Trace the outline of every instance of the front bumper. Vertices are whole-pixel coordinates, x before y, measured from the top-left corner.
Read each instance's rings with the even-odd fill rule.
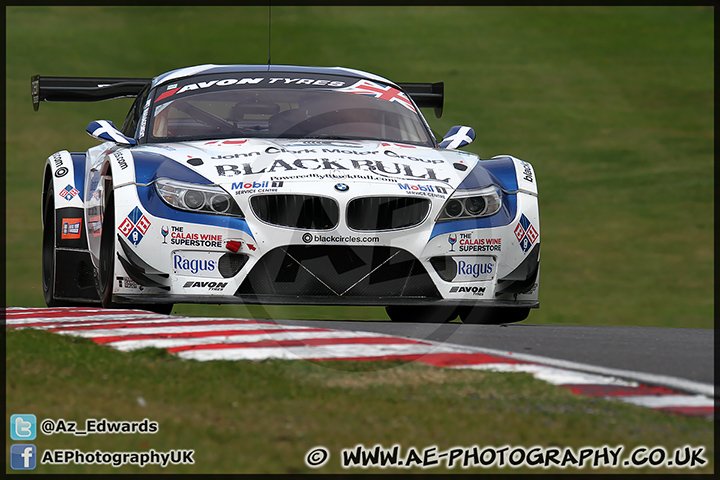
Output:
[[[410,229],[362,234],[340,227],[328,234],[316,235],[304,230],[270,226],[251,217],[244,220],[178,212],[148,200],[147,190],[129,187],[116,190],[117,222],[119,231],[124,216],[141,207],[149,226],[137,244],[118,234],[113,300],[118,303],[207,303],[343,305],[478,305],[533,308],[538,306],[539,232],[531,248],[522,246],[516,232],[524,217],[539,229],[536,196],[521,194],[512,199],[514,213],[503,224],[472,228],[467,221],[443,223],[442,233],[430,222]],[[483,261],[487,268],[483,275],[456,275],[447,268],[457,268],[458,259],[476,265]],[[178,264],[178,255],[185,262],[200,262],[200,270],[192,271]],[[229,242],[242,247],[229,255]],[[230,257],[234,268],[220,268]],[[333,235],[350,242],[334,240]]]

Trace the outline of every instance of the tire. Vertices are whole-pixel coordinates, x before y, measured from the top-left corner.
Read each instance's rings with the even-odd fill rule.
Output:
[[[98,280],[98,292],[103,308],[126,309],[134,309],[145,310],[161,314],[170,314],[175,304],[121,304],[112,301],[112,293],[114,282],[114,269],[116,252],[115,249],[115,234],[116,236],[115,226],[114,193],[110,193],[105,209],[104,214],[102,229],[99,263]]]
[[[56,258],[56,240],[57,236],[56,217],[54,201],[54,190],[51,180],[43,202],[43,225],[42,248],[42,279],[43,293],[45,302],[48,307],[71,306],[72,304],[68,302],[55,299],[55,281],[57,269]]]
[[[463,323],[474,324],[498,325],[502,324],[518,322],[524,320],[528,317],[530,308],[487,307],[461,307],[459,313],[460,317]]]
[[[114,193],[111,192],[105,206],[102,227],[100,252],[99,257],[98,282],[98,292],[103,308],[113,308],[112,299],[113,280],[115,256]]]
[[[457,316],[457,307],[437,306],[387,306],[386,312],[391,321],[396,322],[436,323],[445,323],[454,320]]]

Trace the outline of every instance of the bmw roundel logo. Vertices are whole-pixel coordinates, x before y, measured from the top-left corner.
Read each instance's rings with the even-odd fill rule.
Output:
[[[341,183],[337,183],[334,188],[339,191],[342,192],[349,190],[349,186],[347,184]]]

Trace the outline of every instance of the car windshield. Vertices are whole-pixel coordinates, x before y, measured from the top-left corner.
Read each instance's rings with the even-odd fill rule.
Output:
[[[433,146],[434,142],[424,121],[406,95],[393,87],[366,80],[336,81],[340,88],[330,88],[324,86],[272,84],[269,78],[255,78],[255,84],[221,84],[223,80],[189,83],[184,86],[174,84],[157,89],[150,113],[147,131],[147,141],[151,143],[230,138],[316,138],[381,140]]]

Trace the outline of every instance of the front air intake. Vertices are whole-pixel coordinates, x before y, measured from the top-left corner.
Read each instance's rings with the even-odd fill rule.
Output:
[[[307,195],[291,194],[279,195],[258,195],[251,198],[250,202],[254,213],[261,220],[270,224],[301,229],[314,230],[326,230],[334,228],[338,224],[339,214],[339,208],[337,202],[331,198]]]
[[[270,303],[282,298],[285,303],[289,299],[308,298],[321,298],[332,303],[342,298],[350,302],[365,299],[391,298],[416,299],[441,299],[440,294],[420,261],[408,251],[393,247],[380,246],[311,244],[313,245],[291,245],[275,248],[261,257],[251,270],[234,295],[253,301],[258,299]]]
[[[430,200],[423,198],[405,196],[401,197],[363,197],[352,200],[349,204],[347,210],[347,222],[349,227],[355,230],[374,230],[372,231],[398,229],[411,227],[422,223],[430,210]]]

